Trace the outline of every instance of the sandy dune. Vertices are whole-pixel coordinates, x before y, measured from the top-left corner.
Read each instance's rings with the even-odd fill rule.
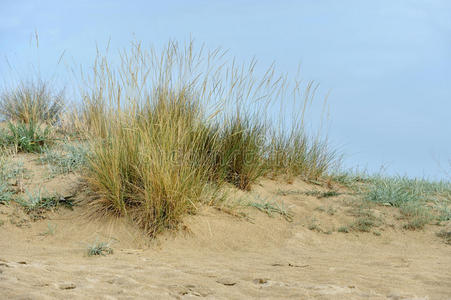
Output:
[[[335,228],[353,219],[347,212],[346,195],[329,198],[319,198],[299,193],[280,194],[280,190],[291,191],[305,191],[322,188],[299,181],[289,185],[264,180],[248,197],[268,198],[283,202],[294,214],[293,222],[289,222],[277,216],[271,217],[253,208],[245,209],[249,218],[240,218],[209,207],[201,208],[197,215],[186,217],[184,230],[177,233],[168,233],[151,242],[137,229],[123,220],[87,219],[81,206],[73,210],[61,209],[48,215],[47,219],[33,222],[16,205],[0,206],[0,218],[4,223],[0,228],[0,299],[174,299],[202,298],[211,299],[424,299],[451,299],[451,247],[434,235],[438,228],[431,225],[423,231],[405,231],[398,228],[395,218],[387,217],[385,224],[377,229],[381,235],[370,233],[338,233]],[[86,253],[87,246],[97,240],[112,241],[113,255],[89,257]],[[54,188],[69,187],[73,177],[58,178],[64,185],[49,181]],[[308,224],[314,219],[323,228],[323,232],[310,230]],[[43,235],[49,225],[56,226],[54,234]],[[333,216],[317,209],[319,207],[333,208]],[[377,213],[383,215],[390,214],[382,208]],[[238,192],[233,197],[244,197],[243,193]]]

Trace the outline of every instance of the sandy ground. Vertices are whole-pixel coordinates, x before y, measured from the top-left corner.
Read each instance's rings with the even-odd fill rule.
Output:
[[[0,299],[186,299],[190,298],[227,299],[451,299],[451,247],[434,235],[440,228],[432,225],[421,231],[403,231],[395,219],[386,217],[386,222],[373,233],[341,233],[336,230],[338,226],[352,220],[348,212],[347,195],[325,198],[304,195],[299,192],[321,188],[298,181],[290,185],[264,180],[251,194],[238,193],[233,197],[258,197],[282,202],[295,214],[291,223],[278,216],[271,217],[253,208],[246,209],[247,218],[240,218],[209,207],[202,208],[197,215],[186,217],[186,230],[176,233],[168,233],[151,242],[136,228],[123,220],[104,219],[94,220],[85,217],[83,207],[77,207],[73,210],[63,209],[50,213],[45,220],[32,221],[15,205],[0,205],[0,220],[4,221],[0,229]],[[105,256],[87,256],[86,248],[96,241],[111,241],[115,253]],[[46,184],[62,192],[77,189],[73,176],[65,176],[57,180],[47,180]],[[318,223],[323,232],[308,229],[313,220]],[[328,214],[317,207],[333,208],[334,214]],[[374,212],[385,216],[390,211],[381,208]],[[54,234],[45,234],[49,225],[55,227]],[[296,192],[281,195],[280,190]]]

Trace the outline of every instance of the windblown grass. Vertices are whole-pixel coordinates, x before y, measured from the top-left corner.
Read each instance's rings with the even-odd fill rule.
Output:
[[[161,53],[143,50],[140,44],[134,44],[130,50],[121,53],[121,66],[114,67],[106,56],[98,55],[92,73],[84,73],[83,106],[81,110],[78,128],[86,135],[89,145],[87,183],[98,196],[87,203],[97,212],[127,216],[153,236],[165,228],[176,228],[186,213],[195,213],[199,203],[215,204],[224,182],[248,191],[261,176],[300,176],[315,180],[323,176],[333,162],[335,156],[320,139],[310,139],[305,135],[300,116],[292,118],[294,126],[291,130],[285,122],[276,122],[280,127],[275,129],[270,120],[274,118],[271,103],[282,101],[287,88],[286,77],[275,77],[273,67],[260,79],[255,74],[255,61],[239,67],[232,61],[224,60],[225,52],[219,49],[210,52],[194,51],[192,42],[183,48],[171,41]],[[303,115],[306,107],[301,100],[298,111]],[[300,86],[297,82],[291,96],[296,97]],[[285,129],[292,133],[286,136]]]
[[[60,115],[64,107],[64,91],[54,91],[54,88],[49,83],[39,79],[35,80],[23,81],[16,86],[8,90],[4,90],[0,96],[0,113],[5,119],[17,122],[27,123],[32,123],[36,124],[41,123],[54,124],[60,120]]]

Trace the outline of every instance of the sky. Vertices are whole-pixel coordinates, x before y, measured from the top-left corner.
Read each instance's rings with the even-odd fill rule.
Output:
[[[303,78],[320,83],[319,99],[330,92],[328,100],[330,113],[328,131],[330,143],[345,155],[344,167],[376,172],[383,169],[386,174],[433,179],[449,179],[451,168],[451,0],[381,0],[377,1],[339,0],[268,1],[264,0],[192,1],[20,1],[0,0],[0,80],[6,81],[10,73],[8,63],[24,75],[32,62],[45,75],[67,79],[62,66],[56,62],[63,52],[64,59],[72,64],[89,66],[95,57],[96,45],[105,46],[110,39],[110,49],[120,49],[127,46],[131,40],[141,40],[143,44],[164,45],[171,39],[185,41],[191,38],[209,48],[223,47],[239,59],[248,60],[255,56],[260,65],[268,66],[275,61],[278,72],[295,74],[300,63]],[[36,31],[39,35],[39,49],[33,46],[32,37]]]

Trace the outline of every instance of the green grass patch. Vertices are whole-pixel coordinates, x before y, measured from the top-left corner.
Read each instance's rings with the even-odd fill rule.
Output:
[[[92,244],[93,245],[88,246],[87,251],[87,255],[90,256],[104,256],[112,254],[114,252],[110,245],[110,242],[101,242],[97,241]]]
[[[13,146],[17,152],[21,152],[38,153],[42,152],[45,147],[52,144],[53,140],[51,137],[51,127],[44,125],[39,125],[35,123],[31,122],[27,124],[25,123],[11,123],[11,121],[8,125],[8,129],[9,131],[4,139],[5,139],[5,146]]]

